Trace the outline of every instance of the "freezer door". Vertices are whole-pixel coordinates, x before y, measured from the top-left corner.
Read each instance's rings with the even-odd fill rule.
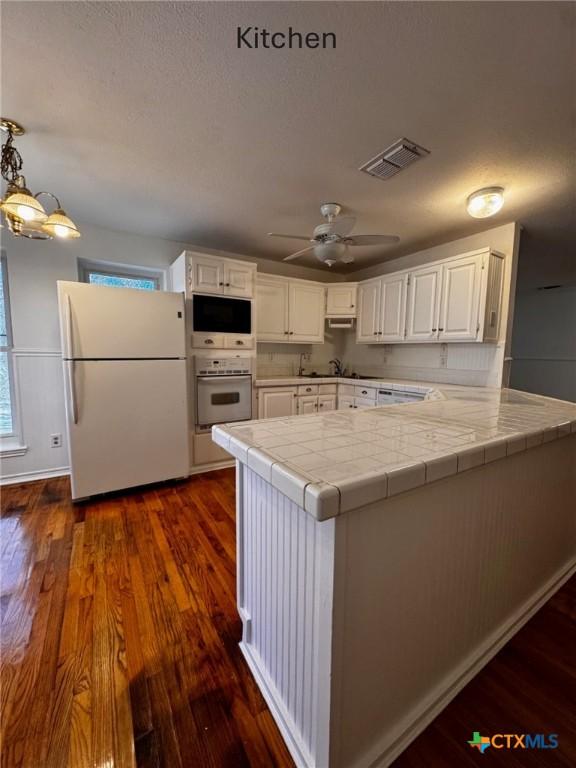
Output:
[[[70,452],[72,493],[73,499],[189,475],[189,464],[186,360],[128,361],[64,361],[64,371]]]
[[[70,359],[172,358],[185,356],[185,335],[184,302],[182,294],[92,285],[85,283],[58,281],[58,291],[63,358]]]

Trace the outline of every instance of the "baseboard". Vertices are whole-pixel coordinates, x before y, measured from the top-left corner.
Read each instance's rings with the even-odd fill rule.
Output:
[[[275,695],[265,673],[263,673],[257,660],[250,647],[245,642],[240,642],[239,646],[247,663],[270,710],[276,724],[295,763],[298,768],[311,768],[311,763],[306,759],[295,735],[284,713],[284,705]]]
[[[409,745],[440,713],[450,702],[533,616],[576,571],[576,559],[558,572],[526,602],[502,625],[444,680],[422,704],[401,723],[392,735],[357,763],[358,766],[366,766],[370,768],[387,768]],[[471,731],[474,724],[470,723]]]
[[[226,468],[230,468],[235,467],[235,459],[229,460],[203,465],[196,465],[191,467],[189,471],[189,475],[194,475],[213,471]]]
[[[43,470],[31,472],[6,475],[0,477],[0,486],[5,485],[24,483],[40,480],[69,475],[70,473],[69,467],[61,467],[49,470]]]

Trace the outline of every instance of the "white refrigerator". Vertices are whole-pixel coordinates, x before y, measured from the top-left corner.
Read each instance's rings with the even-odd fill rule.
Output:
[[[72,499],[79,499],[102,493],[189,475],[187,368],[185,348],[184,298],[182,294],[90,285],[83,283],[58,281],[58,294],[71,471]]]

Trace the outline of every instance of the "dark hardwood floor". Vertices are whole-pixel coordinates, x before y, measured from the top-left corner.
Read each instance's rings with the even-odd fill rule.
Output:
[[[230,469],[139,492],[120,494],[74,506],[70,503],[68,480],[62,478],[2,488],[1,530],[1,646],[2,766],[34,768],[194,767],[293,766],[288,752],[237,647],[241,629],[235,608],[234,474]],[[576,766],[576,579],[565,586],[450,705],[395,763],[395,768],[452,768],[458,766]],[[483,756],[467,745],[473,733],[559,733],[559,750],[495,751]]]

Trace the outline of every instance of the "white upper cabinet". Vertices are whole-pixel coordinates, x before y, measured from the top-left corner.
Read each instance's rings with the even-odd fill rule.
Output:
[[[401,273],[387,276],[381,279],[380,320],[378,341],[387,343],[403,341],[405,328],[405,312],[407,281],[407,274]]]
[[[190,289],[195,292],[221,294],[223,293],[224,277],[223,261],[209,256],[204,257],[194,255],[191,260],[190,265]]]
[[[325,291],[324,286],[303,281],[304,282],[291,282],[289,288],[289,338],[290,342],[311,343],[324,342],[324,313]]]
[[[188,253],[189,288],[190,292],[217,294],[245,298],[253,297],[256,266],[246,262],[194,253]]]
[[[357,331],[356,338],[358,342],[365,343],[376,343],[378,339],[380,312],[381,279],[360,283],[358,293],[358,301],[359,305],[358,310]]]
[[[326,317],[356,317],[357,291],[358,283],[337,283],[335,284],[329,284],[326,289]]]
[[[251,266],[247,267],[241,262],[226,261],[224,265],[224,291],[225,295],[246,298],[252,298],[254,290],[255,268]]]
[[[311,281],[295,280],[268,275],[258,275],[256,297],[257,295],[257,340],[261,342],[322,343],[324,339],[324,319],[325,289],[323,285]]]
[[[454,260],[443,265],[442,286],[438,330],[438,339],[442,341],[455,341],[476,340],[480,329],[479,322],[479,308],[481,288],[482,257],[477,255]]]
[[[289,340],[288,316],[289,296],[289,285],[287,281],[276,279],[272,277],[259,275],[257,281],[256,298],[257,340],[270,342],[277,341],[285,342]]]
[[[419,269],[411,272],[409,278],[407,304],[406,330],[405,341],[412,342],[423,342],[435,340],[438,332],[438,323],[439,301],[443,265],[436,265]]]

